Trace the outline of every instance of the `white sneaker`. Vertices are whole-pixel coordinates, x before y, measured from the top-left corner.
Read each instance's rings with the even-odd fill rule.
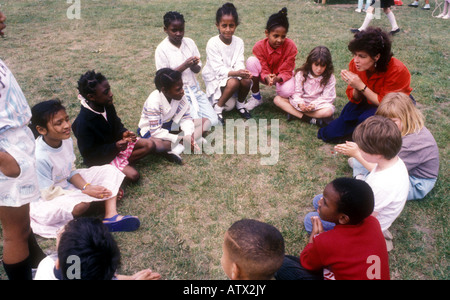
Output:
[[[442,13],[438,15],[437,14],[436,18],[442,18],[446,15],[444,13]]]
[[[355,12],[361,13],[362,11],[362,10],[358,8],[354,10],[356,11]]]
[[[450,14],[448,14],[444,16],[443,15],[442,19],[450,19]]]
[[[245,103],[245,108],[249,111],[253,110],[253,109],[262,104],[262,99],[260,100],[255,99],[252,95]]]

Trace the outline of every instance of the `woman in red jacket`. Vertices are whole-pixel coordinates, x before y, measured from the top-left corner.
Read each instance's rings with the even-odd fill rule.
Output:
[[[379,28],[368,27],[366,30],[356,33],[353,40],[349,43],[348,48],[353,54],[353,58],[349,64],[349,70],[341,70],[341,78],[348,84],[346,92],[349,101],[343,109],[339,117],[323,128],[319,129],[318,133],[318,137],[326,142],[342,142],[346,140],[351,140],[351,136],[356,126],[372,115],[374,115],[377,108],[385,95],[391,92],[402,92],[410,96],[411,91],[410,82],[411,76],[409,71],[401,61],[393,57],[391,50],[391,42],[388,35]]]

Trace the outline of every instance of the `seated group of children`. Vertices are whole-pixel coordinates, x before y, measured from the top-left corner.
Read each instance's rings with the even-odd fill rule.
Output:
[[[141,221],[135,216],[122,216],[117,211],[117,202],[123,195],[121,185],[124,178],[135,183],[141,175],[129,164],[150,154],[157,154],[177,163],[183,163],[180,155],[186,146],[196,150],[202,142],[202,134],[223,120],[222,111],[235,106],[243,118],[251,118],[249,111],[262,103],[259,82],[277,87],[276,106],[301,119],[305,115],[314,121],[329,118],[334,114],[335,84],[330,51],[322,45],[313,49],[302,67],[294,74],[297,47],[286,36],[289,27],[285,9],[270,17],[266,29],[267,38],[257,43],[253,50],[254,55],[244,64],[242,40],[232,36],[239,22],[236,10],[229,2],[217,11],[216,24],[220,34],[207,42],[207,63],[202,72],[207,94],[202,92],[195,75],[202,69],[198,50],[193,40],[184,37],[184,17],[175,11],[164,15],[164,29],[168,36],[158,47],[155,54],[157,71],[155,78],[156,89],[145,102],[136,134],[126,129],[117,115],[109,82],[101,73],[90,71],[80,77],[78,86],[81,109],[72,127],[64,107],[59,100],[49,100],[33,106],[30,126],[35,133],[37,169],[42,200],[30,205],[31,224],[34,233],[47,237],[56,237],[59,228],[65,228],[58,241],[58,260],[45,260],[35,278],[67,278],[66,253],[78,253],[85,263],[99,264],[86,249],[90,247],[74,241],[92,238],[99,243],[109,240],[100,256],[107,255],[112,258],[93,273],[80,274],[83,279],[113,278],[122,279],[158,279],[160,275],[146,269],[130,277],[114,275],[120,255],[109,232],[138,230]],[[377,115],[369,118],[357,127],[353,135],[353,141],[335,147],[336,151],[351,156],[349,161],[358,179],[340,178],[332,181],[312,202],[316,211],[305,216],[305,228],[312,236],[299,257],[285,255],[284,239],[275,227],[259,221],[246,219],[234,223],[224,235],[222,266],[227,276],[232,279],[389,279],[388,251],[392,248],[392,236],[388,229],[401,212],[407,199],[421,199],[433,188],[439,168],[438,149],[433,137],[423,125],[423,118],[406,94],[394,93],[387,96],[380,105]],[[105,201],[104,229],[94,219],[80,218],[94,201]],[[88,169],[76,170],[71,128],[75,134],[80,152]],[[245,100],[251,88],[252,97]]]

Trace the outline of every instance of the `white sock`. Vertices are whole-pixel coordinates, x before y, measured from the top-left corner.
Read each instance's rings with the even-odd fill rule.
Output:
[[[359,31],[362,31],[366,29],[367,28],[374,17],[374,14],[372,13],[366,13],[366,15],[363,23],[359,29]]]
[[[242,108],[245,108],[245,103],[243,102],[236,101],[236,104],[235,105],[237,109],[238,110]]]
[[[387,14],[386,15],[392,27],[392,30],[397,30],[399,28],[397,24],[396,19],[392,11],[391,11]]]
[[[414,5],[419,5],[419,1],[415,1],[411,4]]]
[[[425,3],[424,8],[430,8],[430,4],[426,4]]]
[[[224,108],[217,105],[219,104],[216,103],[213,108],[215,109],[213,110],[217,113],[222,113]]]

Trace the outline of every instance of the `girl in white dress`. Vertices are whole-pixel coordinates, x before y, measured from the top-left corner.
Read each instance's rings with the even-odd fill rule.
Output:
[[[236,107],[242,117],[248,119],[252,117],[244,106],[245,99],[249,92],[252,83],[250,71],[246,70],[244,59],[244,43],[242,39],[234,35],[236,29],[239,24],[238,14],[233,4],[229,3],[225,3],[222,7],[218,9],[216,16],[216,26],[219,31],[219,35],[213,37],[208,41],[206,49],[207,57],[207,62],[202,72],[202,76],[206,86],[206,94],[214,104],[213,106],[218,116],[220,122],[224,124],[222,113],[224,109],[231,110],[234,106],[234,102],[228,103],[232,99],[233,95],[237,93]]]
[[[41,199],[31,204],[30,209],[31,226],[35,233],[47,238],[55,238],[58,229],[74,218],[81,216],[87,211],[92,201],[105,201],[105,215],[103,221],[110,231],[133,231],[139,229],[140,223],[138,217],[118,215],[117,211],[116,202],[118,192],[125,175],[112,165],[96,166],[86,169],[75,169],[75,157],[71,135],[71,125],[65,109],[57,98],[56,100],[43,101],[32,108],[31,128],[36,136],[36,165],[39,187],[41,191]]]

